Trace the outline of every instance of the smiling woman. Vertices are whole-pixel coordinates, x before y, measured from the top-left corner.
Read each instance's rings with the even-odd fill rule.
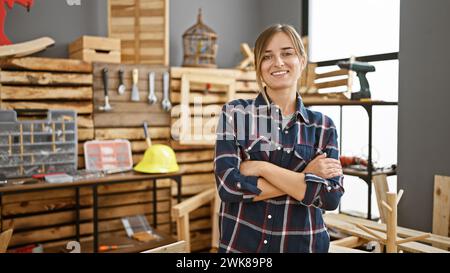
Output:
[[[219,223],[220,235],[219,252],[328,252],[329,236],[324,223],[321,210],[335,210],[343,193],[342,178],[342,169],[338,160],[337,135],[333,120],[318,112],[311,111],[304,106],[298,91],[298,83],[306,62],[306,55],[298,33],[289,25],[274,25],[265,30],[258,38],[255,45],[255,61],[257,80],[260,87],[260,94],[253,100],[235,100],[224,105],[217,129],[216,154],[214,169],[219,195],[222,201]]]

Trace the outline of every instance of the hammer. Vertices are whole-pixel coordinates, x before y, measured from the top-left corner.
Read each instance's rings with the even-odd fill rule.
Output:
[[[104,90],[104,96],[105,102],[104,106],[100,106],[99,109],[101,111],[109,111],[113,109],[109,103],[108,88],[108,68],[105,67],[102,71],[103,80]]]

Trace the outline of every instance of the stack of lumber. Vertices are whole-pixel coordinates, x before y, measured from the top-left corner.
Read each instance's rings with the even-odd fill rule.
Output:
[[[75,206],[76,202],[74,189],[59,189],[29,193],[4,195],[1,218],[3,229],[13,228],[14,232],[9,247],[13,249],[22,246],[37,243],[43,244],[44,248],[64,247],[70,241],[75,240],[76,231],[75,222]],[[99,209],[98,213],[99,221],[99,240],[100,244],[103,238],[113,236],[126,236],[120,217],[131,216],[138,214],[145,214],[149,222],[153,224],[153,194],[153,181],[148,181],[98,186]],[[92,239],[93,227],[93,201],[91,188],[80,188],[80,216],[81,224],[80,229],[81,241]],[[158,182],[157,189],[157,213],[158,229],[167,232],[171,230],[170,212],[171,204],[170,184],[163,182]]]
[[[0,62],[0,109],[10,109],[18,111],[18,119],[39,119],[46,118],[47,111],[55,109],[73,110],[77,112],[78,138],[79,146],[83,145],[84,141],[94,138],[93,106],[92,99],[93,95],[92,88],[93,81],[91,64],[77,60],[45,58],[29,57],[23,58],[14,58],[2,59]],[[37,114],[35,110],[40,110]]]
[[[386,224],[381,224],[368,220],[342,214],[328,213],[324,215],[324,220],[328,228],[331,228],[349,236],[353,236],[367,240],[372,240],[374,234],[380,237],[386,237],[386,230],[387,232]],[[450,238],[442,236],[431,234],[431,236],[420,239],[420,242],[407,242],[398,244],[398,249],[405,252],[420,253],[448,253],[446,248],[450,247]],[[398,239],[409,237],[414,237],[426,234],[416,230],[401,227],[397,227],[397,233]],[[358,225],[363,225],[370,229],[372,234],[367,233],[367,232],[359,228]],[[442,246],[444,248],[431,247],[430,244]]]
[[[169,4],[169,0],[109,0],[108,4],[109,12],[108,24],[109,26],[109,37],[121,39],[121,45],[122,63],[127,63],[165,65],[169,65],[169,40],[168,36]]]

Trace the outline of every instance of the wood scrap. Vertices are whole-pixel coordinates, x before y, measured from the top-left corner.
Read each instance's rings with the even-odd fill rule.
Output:
[[[54,44],[56,42],[52,38],[48,37],[44,37],[25,42],[0,46],[0,58],[17,57],[22,57],[30,55],[41,51]]]

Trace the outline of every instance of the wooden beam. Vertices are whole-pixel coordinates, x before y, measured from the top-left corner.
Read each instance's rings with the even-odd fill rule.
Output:
[[[355,224],[362,224],[372,229],[377,231],[386,232],[386,225],[374,222],[369,220],[342,214],[335,214],[329,213],[324,216],[324,218],[331,218]],[[450,247],[450,238],[433,234],[431,236],[426,238],[420,239],[420,241],[430,244],[441,244],[444,246],[443,249],[446,249]],[[397,231],[399,236],[404,237],[410,237],[419,236],[425,233],[420,231],[419,231],[402,227],[398,227]]]
[[[8,58],[0,60],[0,68],[4,70],[5,69],[22,69],[26,70],[47,71],[54,71],[61,72],[59,71],[72,72],[77,72],[92,73],[92,65],[86,62],[78,60],[64,59],[52,58],[30,57],[26,57],[24,58]]]
[[[91,100],[93,95],[92,87],[38,87],[24,86],[7,86],[3,85],[0,89],[1,90],[0,95],[2,100],[44,100],[46,99],[73,100]]]
[[[351,248],[338,245],[332,244],[330,244],[329,251],[329,253],[371,253],[369,252],[368,252],[356,249]]]
[[[46,72],[24,71],[0,71],[0,83],[5,84],[19,84],[42,85],[92,85],[93,81],[93,77],[92,74],[68,73],[54,73]]]
[[[215,197],[215,193],[216,189],[212,188],[207,190],[184,201],[172,207],[172,217],[176,218],[181,217],[187,215],[192,211],[209,202]]]
[[[344,238],[336,240],[330,242],[331,245],[344,247],[349,248],[353,248],[358,247],[368,242],[369,241],[356,236],[349,236]]]
[[[382,204],[383,201],[386,202],[386,193],[390,191],[389,190],[387,180],[387,176],[384,174],[380,174],[382,175],[377,175],[373,176],[372,181],[375,190],[377,203],[380,215],[381,221],[382,223],[386,223],[386,217],[387,213],[385,208]]]
[[[324,219],[327,226],[335,229],[346,234],[353,236],[357,236],[369,240],[374,239],[364,231],[360,230],[356,225],[350,222],[340,219],[340,214],[338,218],[335,214],[329,213],[324,215]],[[415,242],[409,242],[398,245],[398,249],[408,252],[419,253],[450,253],[444,250],[423,244]],[[380,236],[384,236],[386,233],[374,230],[373,230],[374,233]]]
[[[433,223],[432,230],[434,235],[435,234],[449,237],[450,215],[450,176],[444,176],[436,175],[434,179],[434,185],[433,208]],[[440,247],[444,246],[440,244],[433,244],[433,246]]]

